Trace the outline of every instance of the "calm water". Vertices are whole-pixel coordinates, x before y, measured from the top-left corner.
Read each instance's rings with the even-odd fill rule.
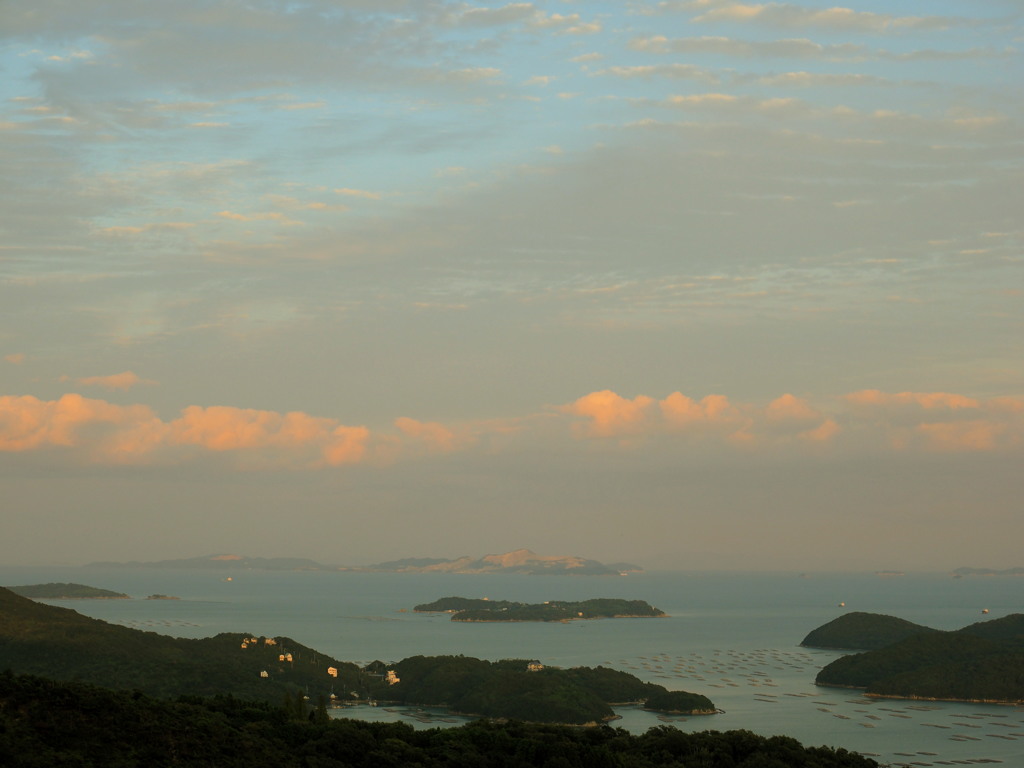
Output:
[[[112,601],[68,601],[61,604],[106,621],[182,637],[208,636],[222,631],[288,636],[340,659],[363,663],[375,659],[394,661],[411,655],[462,654],[490,659],[531,657],[553,666],[608,665],[672,689],[692,690],[709,696],[726,714],[667,722],[684,730],[745,728],[765,735],[788,734],[808,744],[827,744],[871,754],[893,764],[942,765],[954,760],[996,759],[1010,765],[1024,765],[1024,708],[864,699],[855,692],[814,687],[814,675],[838,653],[800,648],[797,644],[810,630],[850,610],[886,613],[941,629],[954,629],[979,620],[1024,611],[1024,581],[1011,578],[954,579],[942,573],[883,578],[870,574],[806,574],[654,573],[615,578],[371,574],[303,572],[189,572],[144,569],[0,568],[0,584],[11,585],[58,581],[78,582],[127,593],[139,599]],[[671,614],[669,618],[575,622],[567,624],[465,624],[449,621],[447,615],[417,615],[408,611],[413,605],[450,595],[529,601],[607,597],[643,599]],[[360,707],[345,713],[370,719],[402,719],[419,727],[448,724],[410,710]],[[638,733],[667,721],[650,713],[623,707],[616,725]],[[152,593],[176,594],[178,601],[141,600]]]

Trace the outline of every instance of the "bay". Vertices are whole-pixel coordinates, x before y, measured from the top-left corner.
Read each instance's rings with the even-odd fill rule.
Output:
[[[851,610],[885,613],[944,630],[1021,611],[1022,581],[1010,577],[953,579],[949,574],[913,574],[883,578],[874,574],[659,572],[616,577],[521,576],[334,572],[192,571],[142,568],[0,568],[0,581],[4,586],[67,580],[131,594],[131,600],[51,601],[105,621],[181,637],[202,637],[224,631],[289,637],[335,657],[362,664],[372,660],[395,661],[414,655],[461,654],[489,659],[530,658],[552,666],[609,666],[670,688],[707,694],[725,713],[709,717],[667,718],[630,707],[618,708],[616,725],[637,733],[662,724],[689,730],[744,728],[763,735],[785,734],[808,744],[838,746],[876,756],[894,764],[934,765],[953,760],[996,760],[1012,765],[1024,764],[1024,708],[1005,706],[867,699],[852,691],[815,687],[816,670],[841,654],[797,645],[810,630]],[[646,600],[669,614],[668,618],[579,621],[567,623],[458,623],[445,615],[412,613],[413,605],[452,595],[533,602],[607,597]],[[345,716],[406,721],[417,727],[453,725],[463,721],[446,713],[409,708],[355,707],[337,711]],[[180,600],[144,600],[150,594],[172,594]]]

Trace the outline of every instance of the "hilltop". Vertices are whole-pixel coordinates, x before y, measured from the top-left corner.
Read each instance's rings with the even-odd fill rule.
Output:
[[[449,560],[434,558],[409,558],[379,563],[368,566],[363,570],[412,573],[445,573],[474,574],[495,573],[539,575],[618,575],[629,572],[642,572],[642,567],[626,563],[605,564],[598,561],[574,556],[541,556],[528,549],[519,549],[502,554],[492,554],[477,558],[465,556]]]
[[[849,650],[870,650],[884,647],[919,633],[938,631],[899,618],[885,615],[862,612],[850,612],[810,632],[799,645],[808,647]]]

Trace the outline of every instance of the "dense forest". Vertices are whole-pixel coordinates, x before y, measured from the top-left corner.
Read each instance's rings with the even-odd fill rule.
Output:
[[[433,602],[415,606],[413,610],[417,612],[451,612],[453,621],[566,621],[582,619],[611,618],[639,618],[662,617],[667,614],[643,601],[606,598],[599,598],[580,601],[552,601],[536,604],[499,600],[477,599],[458,597],[445,597]]]
[[[600,668],[527,670],[527,660],[487,661],[462,656],[412,657],[390,667],[401,682],[390,684],[387,678],[388,666],[379,661],[363,667],[331,658],[290,638],[227,633],[204,639],[181,639],[110,624],[61,607],[39,604],[0,588],[0,667],[62,680],[77,680],[115,688],[135,689],[156,697],[226,694],[273,703],[300,690],[315,700],[321,697],[342,702],[372,700],[448,706],[457,711],[473,715],[576,724],[601,722],[614,716],[609,703],[646,701],[652,694],[666,694],[664,687],[645,683],[626,673]],[[694,693],[694,713],[714,713],[714,704]]]
[[[458,712],[485,716],[570,724],[598,723],[612,718],[614,714],[610,705],[614,703],[644,703],[650,709],[676,711],[681,703],[689,702],[686,714],[713,714],[716,710],[714,704],[704,696],[682,692],[664,708],[656,705],[658,698],[670,693],[660,685],[644,682],[630,674],[602,667],[559,669],[546,668],[538,671],[527,671],[527,660],[507,660],[492,662],[464,656],[417,657],[403,659],[394,666],[400,681],[386,693],[389,699],[405,703],[447,706]]]
[[[953,632],[926,629],[874,650],[842,657],[825,666],[817,675],[816,684],[862,688],[869,694],[909,698],[1017,703],[1024,701],[1024,615],[1014,614],[1003,618],[974,624]]]
[[[79,683],[66,683],[0,672],[0,764],[8,768],[49,768],[60,765],[81,768],[134,768],[138,766],[192,768],[513,768],[849,768],[878,768],[874,760],[840,749],[803,746],[788,736],[762,737],[746,731],[684,733],[672,727],[656,727],[639,737],[607,726],[587,729],[482,720],[458,728],[415,730],[407,725],[329,719],[325,706],[284,700],[276,706],[224,696],[206,699],[187,697],[172,701],[152,699],[137,691],[114,691]]]
[[[801,642],[801,646],[832,649],[855,650],[870,650],[881,648],[917,634],[936,631],[928,627],[890,616],[863,612],[850,612],[810,632]]]

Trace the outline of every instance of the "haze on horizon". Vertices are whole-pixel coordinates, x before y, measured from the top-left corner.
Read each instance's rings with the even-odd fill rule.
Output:
[[[185,558],[223,551],[357,565],[404,557],[482,555],[520,548],[666,569],[917,570],[1019,566],[1024,445],[1024,289],[1021,190],[1024,10],[1013,0],[963,0],[743,2],[736,0],[469,2],[442,0],[189,0],[152,6],[125,0],[38,0],[0,4],[0,495],[3,512],[0,563],[18,565]]]

